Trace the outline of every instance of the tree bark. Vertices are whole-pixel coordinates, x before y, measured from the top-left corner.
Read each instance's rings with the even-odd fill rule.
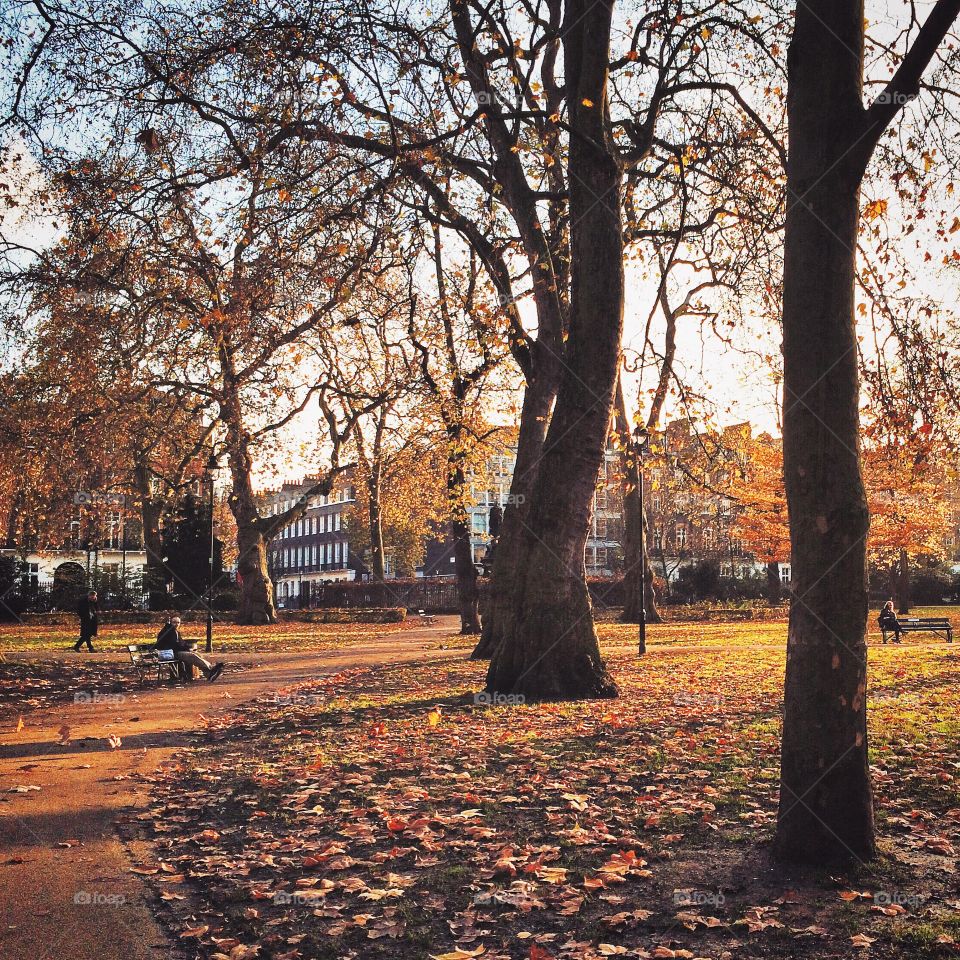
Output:
[[[492,565],[490,589],[483,616],[481,638],[471,655],[471,660],[490,659],[504,638],[518,580],[519,547],[529,508],[533,483],[543,450],[543,445],[551,411],[556,395],[559,364],[553,354],[538,360],[536,377],[527,385],[522,403],[515,462],[508,499],[504,507],[503,518]],[[533,351],[538,353],[538,343],[533,343]]]
[[[461,635],[481,634],[479,606],[478,574],[473,559],[470,521],[465,505],[466,479],[460,435],[462,427],[456,426],[451,428],[450,443],[451,456],[448,462],[447,492],[451,510],[451,530],[454,543],[454,558],[461,622]]]
[[[381,462],[373,462],[367,483],[369,496],[369,530],[371,549],[372,576],[375,581],[381,582],[385,580],[385,564],[381,496]]]
[[[563,35],[567,92],[571,131],[568,166],[571,243],[571,292],[569,334],[561,381],[518,550],[517,585],[503,639],[490,662],[487,690],[520,695],[531,701],[617,696],[617,690],[601,659],[585,577],[584,550],[591,520],[592,503],[610,421],[619,362],[623,317],[623,245],[621,211],[621,169],[606,129],[606,93],[612,3],[571,0],[567,7]]]
[[[897,588],[897,613],[907,615],[910,611],[910,578],[909,557],[905,548],[901,548],[899,552],[898,574],[896,582]]]
[[[789,622],[776,853],[784,859],[818,864],[871,858],[875,851],[866,721],[866,540],[869,518],[860,465],[858,356],[854,314],[855,259],[862,166],[851,152],[863,127],[861,89],[863,46],[863,7],[857,0],[817,0],[798,5],[788,61],[789,164],[783,299],[784,411],[783,446],[795,592]]]
[[[767,589],[767,601],[772,606],[778,605],[782,599],[782,582],[780,576],[780,568],[779,561],[768,561],[766,565]]]
[[[624,607],[620,620],[626,623],[640,623],[642,614],[646,623],[661,623],[662,619],[657,608],[649,549],[649,540],[642,494],[642,459],[629,427],[629,419],[622,384],[618,380],[616,400],[617,411],[613,421],[616,426],[621,454],[623,531],[622,546],[624,557]]]
[[[144,589],[148,596],[148,606],[150,610],[165,610],[169,604],[166,586],[168,577],[163,558],[163,548],[161,527],[165,506],[153,496],[149,467],[144,463],[136,463],[135,476],[140,504],[143,544],[146,559],[144,581]]]
[[[238,552],[237,570],[240,581],[241,595],[238,615],[240,623],[260,625],[275,623],[277,619],[272,581],[269,575],[267,560],[267,539],[262,526],[257,502],[252,485],[252,460],[249,447],[249,438],[244,425],[239,391],[233,379],[232,364],[224,348],[221,352],[221,366],[224,381],[220,417],[227,430],[226,446],[228,451],[232,488],[228,501],[235,520]]]

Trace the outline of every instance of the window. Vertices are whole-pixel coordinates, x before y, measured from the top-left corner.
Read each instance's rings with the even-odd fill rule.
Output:
[[[661,499],[659,495],[652,496],[652,509],[655,511],[659,511],[661,508]]]
[[[487,515],[482,511],[478,511],[471,514],[471,524],[473,532],[478,533],[487,533]]]
[[[791,566],[784,564],[780,564],[780,576],[782,583],[787,584],[791,583]]]
[[[687,532],[685,524],[677,524],[675,531],[675,544],[678,549],[684,549],[687,541]]]
[[[334,546],[334,562],[339,565],[341,561],[341,544],[338,540]]]
[[[735,555],[740,555],[743,551],[742,541],[738,538],[731,539],[731,549]]]
[[[340,511],[339,511],[334,514],[334,530],[338,532],[341,528],[341,521],[342,515]]]
[[[726,563],[721,565],[720,569],[720,573],[721,577],[731,577],[733,573],[732,564]]]
[[[714,546],[716,537],[714,528],[711,526],[706,526],[702,532],[703,544],[708,549],[712,549]]]
[[[318,549],[315,543],[312,547],[312,557],[311,566],[316,567],[318,560]]]

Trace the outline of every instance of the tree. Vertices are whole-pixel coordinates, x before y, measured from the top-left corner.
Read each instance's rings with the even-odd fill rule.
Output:
[[[946,525],[946,502],[942,483],[943,473],[939,465],[929,459],[923,443],[889,445],[873,444],[864,448],[864,477],[871,518],[870,532],[867,544],[868,558],[890,569],[892,591],[899,613],[910,613],[910,556],[940,557],[943,547],[941,537]]]
[[[863,104],[864,14],[862,0],[813,0],[797,5],[788,61],[789,151],[783,297],[784,414],[783,438],[785,482],[789,510],[794,594],[789,627],[776,853],[784,859],[822,864],[842,860],[871,858],[875,851],[866,721],[866,544],[869,516],[860,463],[859,386],[854,294],[860,189],[866,167],[885,128],[919,91],[922,76],[960,10],[959,0],[938,0],[881,94],[866,108]]]
[[[783,460],[781,443],[767,434],[762,434],[755,438],[749,438],[739,453],[742,466],[735,474],[730,493],[739,506],[734,530],[746,549],[765,564],[767,575],[767,599],[772,605],[783,599],[779,565],[790,560],[790,544],[786,497],[783,481]]]
[[[435,288],[435,297],[409,318],[408,335],[415,348],[422,390],[442,431],[446,465],[447,508],[453,545],[462,634],[480,634],[481,628],[477,566],[474,561],[469,510],[469,470],[484,453],[487,439],[497,431],[485,424],[483,407],[492,377],[507,355],[492,319],[499,313],[474,255],[469,255],[462,270],[449,262],[450,252],[444,248],[438,224],[431,222],[427,241]]]
[[[166,558],[166,566],[172,578],[175,592],[188,597],[191,603],[202,600],[208,590],[208,576],[210,572],[210,521],[209,510],[193,494],[187,493],[175,516],[168,521],[163,530],[163,546]],[[215,538],[213,544],[213,579],[216,583],[223,575],[222,546],[220,540]]]

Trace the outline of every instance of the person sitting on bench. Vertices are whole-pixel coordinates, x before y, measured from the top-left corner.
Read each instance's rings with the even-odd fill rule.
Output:
[[[887,601],[880,612],[878,619],[878,623],[884,636],[883,642],[886,643],[885,632],[894,632],[894,643],[901,643],[901,628],[894,609],[893,601]]]
[[[180,633],[181,618],[173,616],[160,631],[155,645],[157,650],[173,650],[175,659],[188,667],[196,667],[201,670],[207,680],[213,682],[219,678],[224,668],[224,663],[211,664],[195,652],[195,645],[183,639]]]

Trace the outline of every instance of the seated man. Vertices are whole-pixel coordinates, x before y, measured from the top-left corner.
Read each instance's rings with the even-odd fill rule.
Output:
[[[198,667],[210,683],[217,680],[223,672],[224,666],[222,662],[212,665],[196,653],[194,645],[182,638],[179,629],[181,622],[181,618],[173,616],[160,631],[155,646],[159,650],[173,650],[176,660],[190,667]]]
[[[894,632],[894,643],[901,643],[901,631],[899,623],[894,610],[894,606],[892,601],[887,601],[881,611],[878,618],[878,623],[883,633],[883,642],[886,643],[885,632]]]

